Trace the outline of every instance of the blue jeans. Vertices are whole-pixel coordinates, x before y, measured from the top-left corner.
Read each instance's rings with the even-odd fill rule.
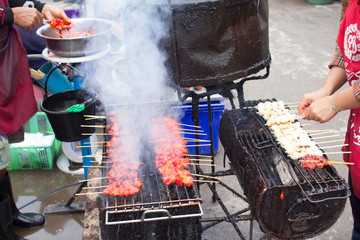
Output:
[[[353,231],[351,240],[360,240],[360,233],[354,230]]]
[[[348,183],[350,188],[351,193],[350,200],[354,222],[354,226],[353,231],[352,240],[360,240],[360,199],[355,196],[353,188],[351,176],[350,171],[349,173],[349,179]]]

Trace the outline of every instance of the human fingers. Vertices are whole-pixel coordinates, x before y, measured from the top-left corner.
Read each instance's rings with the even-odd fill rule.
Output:
[[[71,20],[62,9],[60,13],[59,16],[60,14],[59,18],[63,20],[65,22],[69,24],[71,23]]]
[[[36,9],[36,15],[35,19],[36,23],[36,26],[39,25],[43,24],[43,18],[42,14],[38,11]]]
[[[32,8],[14,7],[16,8],[12,8],[14,19],[14,24],[18,26],[27,30],[31,30],[36,27],[36,26],[42,22],[42,17],[37,14],[39,13],[36,9]]]
[[[300,116],[303,116],[306,109],[311,103],[313,101],[308,100],[310,99],[305,99],[303,96],[298,106],[298,112]]]

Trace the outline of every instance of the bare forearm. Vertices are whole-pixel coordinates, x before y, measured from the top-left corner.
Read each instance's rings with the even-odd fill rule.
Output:
[[[360,102],[356,97],[353,92],[353,88],[351,87],[349,87],[333,95],[333,97],[334,103],[338,111],[341,111],[351,109],[359,108],[360,106]]]
[[[345,84],[347,80],[346,78],[346,74],[345,69],[340,67],[335,66],[331,68],[321,88],[320,87],[321,90],[324,94],[324,96],[333,94],[335,92]]]

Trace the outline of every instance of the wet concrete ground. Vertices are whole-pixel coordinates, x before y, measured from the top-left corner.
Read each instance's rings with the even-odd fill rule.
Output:
[[[339,1],[329,5],[319,6],[310,4],[305,0],[269,0],[270,10],[270,49],[272,56],[272,62],[269,79],[245,83],[245,100],[256,99],[274,98],[288,102],[298,101],[304,93],[314,90],[320,86],[327,73],[327,65],[331,58],[337,33],[340,8]],[[84,177],[80,176],[73,176],[60,172],[55,165],[54,170],[10,171],[16,203],[20,207],[37,198],[62,187],[76,183]],[[62,215],[47,215],[45,226],[35,229],[15,229],[18,234],[31,240],[66,239],[81,239],[84,220],[82,212]],[[324,233],[313,238],[317,240],[328,239],[350,239],[353,221],[348,201],[346,209],[334,226]],[[32,211],[42,213],[49,204],[66,202],[76,190],[77,186],[60,191],[26,207],[21,211],[28,212]],[[210,240],[214,239],[239,239],[230,223],[223,223],[204,231],[201,238]],[[202,186],[200,190],[204,201],[202,206],[206,217],[219,216],[224,215],[218,203],[212,201],[210,192],[206,186]],[[339,131],[339,139],[343,138],[345,133],[348,112],[341,112],[329,123],[315,127],[319,129],[335,129]],[[220,195],[226,205],[232,212],[246,207],[245,203],[223,188],[217,187]],[[236,177],[223,177],[223,181],[241,192]],[[249,221],[237,223],[245,237],[249,239]],[[222,170],[223,150],[221,144],[216,158],[217,170]],[[267,239],[255,222],[253,235],[254,239]],[[338,172],[347,180],[347,168],[339,165]],[[341,155],[329,155],[330,161],[341,161]],[[66,6],[61,2],[55,2],[59,6]],[[83,201],[85,197],[80,197],[75,201]],[[48,0],[49,4],[53,4],[52,0]],[[204,167],[205,172],[211,171]],[[227,163],[225,170],[229,167]]]

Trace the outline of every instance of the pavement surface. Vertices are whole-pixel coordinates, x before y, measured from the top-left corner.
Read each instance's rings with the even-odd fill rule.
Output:
[[[339,24],[338,24],[341,5],[337,0],[328,5],[313,5],[304,0],[269,0],[270,11],[269,32],[272,61],[269,79],[247,82],[244,91],[246,100],[273,98],[287,102],[298,102],[302,95],[320,87],[328,72],[327,66],[333,54]],[[62,173],[56,166],[51,170],[10,171],[15,198],[19,207],[24,205],[59,188],[73,184],[80,180],[84,177]],[[83,212],[59,215],[46,215],[46,226],[34,229],[15,229],[18,234],[31,240],[66,239],[82,239],[84,220]],[[343,213],[336,223],[324,233],[311,239],[318,240],[328,239],[341,240],[350,239],[353,221],[348,200]],[[76,190],[76,186],[55,193],[25,207],[21,211],[28,212],[34,211],[42,213],[49,204],[66,202]],[[239,239],[230,223],[222,223],[203,232],[202,239],[212,240],[219,239]],[[224,215],[218,203],[212,201],[210,193],[206,186],[202,186],[200,190],[204,201],[202,206],[206,217]],[[331,122],[319,126],[320,129],[336,129],[339,133],[339,139],[343,139],[345,134],[348,115],[348,111],[339,113]],[[224,202],[232,212],[246,207],[245,203],[234,196],[229,192],[219,187],[217,188]],[[238,225],[247,240],[249,238],[250,221],[238,222]],[[253,239],[267,239],[255,221],[253,232]],[[221,143],[216,157],[217,169],[222,170],[223,149]],[[242,191],[235,177],[227,177],[223,180],[237,190]],[[55,2],[49,0],[45,2],[65,8],[73,8],[77,6],[63,1]],[[347,167],[340,166],[336,169],[347,180]],[[329,155],[329,161],[342,161],[342,155]],[[82,201],[86,198],[80,197],[75,201]]]

